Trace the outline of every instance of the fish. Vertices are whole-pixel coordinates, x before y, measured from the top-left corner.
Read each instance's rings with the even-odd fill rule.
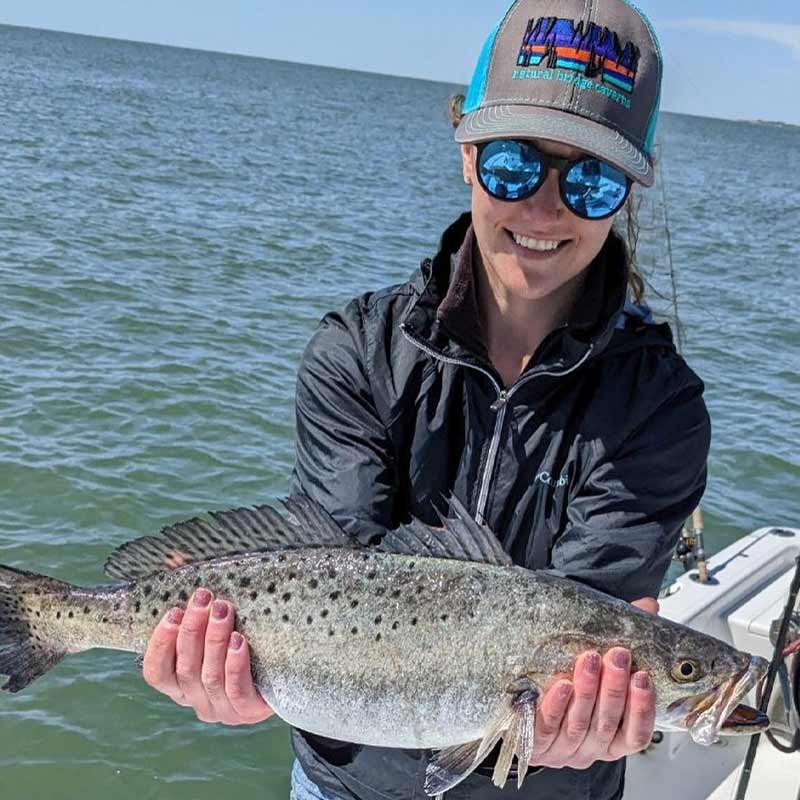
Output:
[[[436,797],[461,782],[499,745],[492,779],[497,786],[505,786],[516,758],[517,785],[521,787],[533,754],[537,701],[558,676],[570,676],[579,653],[621,646],[632,651],[632,669],[649,672],[656,694],[656,728],[687,731],[698,744],[709,745],[724,735],[753,733],[769,726],[766,715],[741,703],[745,695],[766,674],[767,662],[710,636],[644,611],[566,577],[514,565],[495,534],[453,497],[439,528],[415,520],[387,532],[378,546],[363,546],[347,534],[320,505],[301,495],[285,501],[283,510],[267,505],[214,512],[169,526],[159,533],[125,543],[110,555],[104,569],[115,584],[87,587],[0,565],[0,673],[8,677],[1,689],[16,693],[57,665],[66,656],[94,648],[109,648],[142,654],[155,627],[172,606],[185,606],[197,586],[233,603],[237,611],[235,627],[249,642],[254,683],[268,704],[285,722],[311,733],[364,745],[431,750],[425,781],[425,794]]]

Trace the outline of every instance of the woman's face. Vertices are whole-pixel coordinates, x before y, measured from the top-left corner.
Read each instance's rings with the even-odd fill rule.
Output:
[[[533,196],[518,202],[504,202],[489,195],[479,184],[475,170],[477,151],[475,145],[461,145],[464,176],[472,185],[472,219],[477,242],[490,285],[516,298],[530,300],[560,297],[580,282],[582,274],[601,249],[609,234],[614,216],[597,222],[580,218],[565,206],[560,195],[558,173],[551,168],[544,183]],[[583,154],[576,148],[542,140],[533,140],[537,147],[546,153],[569,159],[577,158]],[[556,242],[560,243],[558,249],[544,249]]]

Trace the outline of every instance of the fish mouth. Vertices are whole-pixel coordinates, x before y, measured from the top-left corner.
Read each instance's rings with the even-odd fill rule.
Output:
[[[721,735],[747,735],[766,730],[770,725],[769,717],[760,711],[739,702],[764,676],[768,667],[766,659],[751,655],[749,666],[711,691],[698,696],[680,701],[670,706],[669,716],[674,719],[682,717],[680,727],[687,729],[695,742],[702,745],[709,745],[719,740]]]

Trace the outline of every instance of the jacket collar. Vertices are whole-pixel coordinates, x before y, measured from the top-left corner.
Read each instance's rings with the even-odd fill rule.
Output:
[[[492,370],[485,344],[484,327],[477,300],[473,253],[474,237],[470,213],[465,213],[444,232],[436,257],[423,262],[417,277],[418,296],[403,319],[404,330],[441,357],[453,359]],[[617,234],[613,232],[589,268],[583,290],[569,322],[546,338],[524,373],[568,369],[586,357],[590,349],[593,357],[604,350],[611,338],[627,297],[627,272],[624,244]]]

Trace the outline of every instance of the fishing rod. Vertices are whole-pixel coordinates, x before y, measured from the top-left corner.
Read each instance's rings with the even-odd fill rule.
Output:
[[[704,546],[704,526],[702,509],[699,505],[692,514],[690,528],[687,521],[683,528],[681,538],[675,553],[687,571],[695,567],[697,568],[696,580],[703,585],[713,582],[709,575]],[[668,204],[663,166],[663,142],[659,141],[656,165],[661,192],[671,291],[672,312],[675,323],[676,345],[679,354],[683,355],[684,345],[683,327],[680,321],[678,302],[677,277],[674,263]]]
[[[800,555],[795,560],[795,573],[790,587],[788,600],[782,618],[772,659],[766,677],[763,691],[758,707],[759,712],[766,713],[778,671],[785,657],[786,640],[800,589]],[[744,800],[751,777],[753,765],[761,734],[757,733],[751,737],[734,800]]]

